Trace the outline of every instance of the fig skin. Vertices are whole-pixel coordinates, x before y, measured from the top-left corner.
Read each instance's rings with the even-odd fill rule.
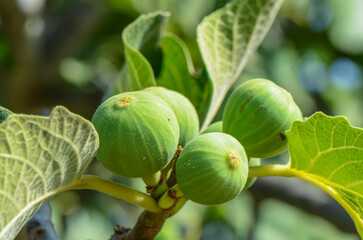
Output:
[[[134,92],[121,93],[110,98],[100,105],[94,114],[92,121],[99,135],[100,142],[100,146],[96,157],[106,168],[119,175],[127,177],[141,177],[153,174],[166,166],[172,157],[177,147],[179,136],[179,128],[176,117],[172,109],[160,98],[150,93],[142,91]]]
[[[199,121],[197,113],[193,105],[186,97],[179,93],[175,91],[170,90],[163,87],[150,87],[143,90],[153,94],[159,97],[165,101],[173,110],[177,118],[180,130],[180,137],[178,145],[183,147],[191,140],[199,134]]]
[[[208,126],[201,134],[209,133],[214,132],[223,132],[223,123],[222,121],[218,121],[216,122],[215,122]]]
[[[233,199],[239,194],[245,185],[248,175],[248,163],[246,154],[241,144],[230,135],[223,133],[207,133],[199,136],[190,141],[185,147],[181,153],[176,164],[176,179],[178,185],[185,196],[194,202],[206,205],[215,205],[223,203]]]
[[[274,156],[284,152],[287,148],[287,141],[285,133],[291,126],[294,120],[302,120],[302,114],[299,108],[294,101],[291,94],[271,81],[264,79],[253,79],[245,82],[236,88],[229,98],[226,104],[223,115],[223,132],[230,134],[240,141],[244,147],[249,158],[250,157],[265,158]]]

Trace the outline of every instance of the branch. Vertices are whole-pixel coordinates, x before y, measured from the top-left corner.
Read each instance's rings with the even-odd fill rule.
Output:
[[[172,210],[174,206],[169,209],[165,210],[161,213],[152,213],[145,210],[141,214],[138,219],[134,227],[130,230],[118,227],[117,225],[115,228],[115,233],[111,236],[110,240],[136,240],[140,239],[145,240],[150,240],[154,239],[161,229],[167,218],[171,216]]]

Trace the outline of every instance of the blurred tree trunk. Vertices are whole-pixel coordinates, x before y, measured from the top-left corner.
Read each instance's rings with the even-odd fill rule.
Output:
[[[88,106],[94,101],[95,97],[90,95],[58,87],[58,71],[59,65],[64,58],[74,55],[89,40],[89,36],[95,31],[106,14],[105,9],[101,2],[79,0],[73,2],[62,9],[62,11],[55,14],[46,15],[43,10],[44,6],[40,7],[37,12],[31,13],[24,12],[16,0],[0,0],[0,26],[11,48],[11,67],[2,73],[2,89],[7,107],[15,112],[28,113],[38,113],[43,107],[52,107],[62,100],[62,105],[70,106],[76,106],[73,110],[92,109]],[[44,29],[39,31],[37,23],[43,25]],[[85,113],[81,111],[80,114]]]
[[[2,27],[11,46],[12,54],[12,68],[6,73],[4,85],[5,89],[4,93],[6,101],[8,102],[12,109],[16,109],[18,111],[27,112],[33,107],[28,105],[33,103],[33,99],[39,96],[40,87],[39,81],[41,81],[39,69],[39,47],[37,43],[37,39],[30,37],[27,33],[26,28],[31,29],[30,25],[27,26],[27,16],[24,14],[15,0],[0,0],[0,14],[2,23]]]

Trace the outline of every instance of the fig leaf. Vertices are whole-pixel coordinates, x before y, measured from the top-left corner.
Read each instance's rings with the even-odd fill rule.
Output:
[[[237,79],[245,66],[249,58],[257,48],[265,36],[271,25],[283,1],[281,0],[235,0],[205,18],[197,28],[197,40],[201,53],[202,57],[207,69],[213,85],[213,94],[210,107],[202,128],[203,131],[213,119],[228,90]]]
[[[161,36],[165,24],[170,14],[167,12],[157,11],[152,13],[142,15],[139,17],[132,23],[126,27],[122,34],[122,40],[124,44],[124,48],[126,61],[125,64],[121,70],[119,77],[114,88],[111,93],[111,95],[119,93],[144,89],[144,88],[156,85],[154,73],[151,62],[151,59],[147,59],[147,56],[154,57],[158,55],[157,52],[159,48]]]
[[[91,123],[83,118],[70,112],[63,107],[56,107],[48,117],[19,114],[10,114],[0,127],[0,239],[13,239],[24,225],[50,197],[63,190],[73,181],[80,178],[97,151],[99,142],[97,133]]]
[[[156,80],[157,86],[162,86],[168,89],[176,91],[182,94],[190,100],[198,112],[199,119],[203,120],[204,117],[208,108],[210,93],[208,78],[206,74],[198,74],[194,68],[188,48],[182,40],[174,34],[167,32],[161,42],[161,48],[163,56],[161,70],[159,75]]]
[[[286,132],[291,157],[290,168],[294,175],[310,182],[318,186],[327,192],[342,205],[352,218],[360,235],[363,237],[363,134],[363,129],[351,126],[346,118],[341,116],[335,117],[330,117],[320,112],[313,115],[304,122],[300,121],[295,121],[290,130]]]

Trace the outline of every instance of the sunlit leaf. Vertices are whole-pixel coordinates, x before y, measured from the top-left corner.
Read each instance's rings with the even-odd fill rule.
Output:
[[[198,27],[197,32],[197,39],[203,60],[206,66],[213,85],[213,95],[209,111],[203,128],[207,127],[212,120],[226,93],[241,73],[249,58],[257,48],[265,36],[271,25],[283,1],[281,0],[236,0],[207,16]]]
[[[290,166],[295,176],[302,178],[320,187],[327,192],[341,204],[353,219],[361,236],[363,236],[363,129],[352,127],[345,117],[329,117],[321,113],[316,113],[304,122],[298,121],[294,122],[292,128],[286,133],[288,141],[291,158]]]
[[[68,184],[80,177],[94,156],[98,148],[98,136],[92,124],[81,117],[70,112],[63,107],[56,107],[51,113],[49,117],[36,116],[19,114],[11,114],[0,126],[0,239],[13,239],[22,227],[50,197],[66,188]]]

